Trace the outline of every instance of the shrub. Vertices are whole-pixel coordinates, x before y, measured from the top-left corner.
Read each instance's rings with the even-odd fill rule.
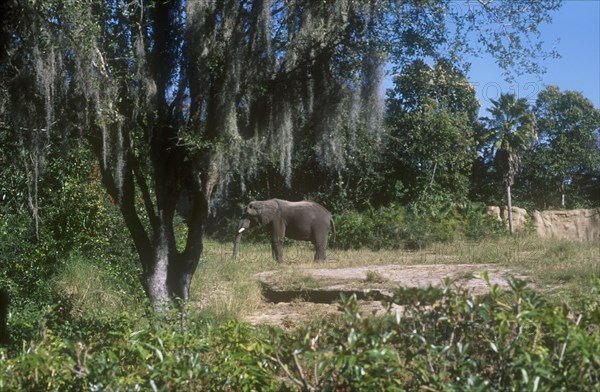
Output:
[[[136,267],[122,261],[135,259],[132,242],[128,236],[117,208],[102,186],[98,167],[82,146],[65,150],[53,147],[44,164],[44,175],[38,180],[40,229],[36,232],[30,212],[26,208],[25,193],[11,192],[7,202],[0,202],[0,287],[7,289],[10,293],[12,309],[20,310],[11,314],[10,325],[13,337],[18,341],[31,339],[36,334],[44,308],[52,303],[56,296],[54,292],[55,284],[69,269],[72,273],[72,287],[85,287],[87,279],[109,279],[113,282],[136,282]],[[89,260],[88,264],[75,265],[78,260]],[[92,271],[95,262],[100,270]],[[78,267],[87,267],[80,270],[77,276]]]
[[[118,316],[98,315],[87,319],[87,324],[81,323],[78,331],[62,329],[60,333],[50,329],[45,329],[43,338],[24,347],[22,351],[10,358],[5,351],[0,351],[0,390],[172,390],[193,391],[209,389],[240,391],[275,389],[274,376],[267,365],[271,350],[268,335],[257,331],[247,324],[232,322],[225,323],[216,327],[191,320],[186,324],[186,330],[182,332],[178,325],[148,323],[140,325],[139,317],[124,313]]]
[[[477,295],[447,286],[425,289],[396,290],[391,302],[405,305],[402,315],[389,306],[384,317],[367,316],[361,312],[356,297],[344,298],[340,301],[341,316],[334,320],[319,320],[289,332],[271,328],[258,328],[233,320],[216,325],[189,318],[183,331],[178,323],[144,318],[131,314],[97,314],[85,317],[76,329],[52,328],[46,322],[41,338],[24,345],[13,353],[0,350],[0,390],[214,390],[237,391],[264,390],[544,390],[592,391],[600,389],[600,279],[593,282],[593,287],[574,308],[548,303],[519,280],[509,280],[510,290],[502,293],[497,285],[491,285],[487,294]]]
[[[403,248],[416,249],[438,242],[448,242],[459,239],[479,240],[479,239],[496,237],[503,232],[502,226],[492,218],[483,213],[483,206],[469,205],[465,207],[451,206],[433,209],[419,205],[411,205],[407,207],[392,204],[387,206],[376,209],[371,208],[364,212],[351,212],[335,217],[337,233],[337,245],[344,249],[350,249],[369,248],[374,250]]]
[[[491,286],[488,295],[476,296],[462,290],[451,290],[447,287],[424,290],[397,290],[393,302],[408,304],[402,316],[390,309],[385,318],[366,317],[359,310],[355,296],[340,303],[345,315],[339,324],[316,323],[289,335],[281,335],[276,343],[278,359],[288,367],[287,384],[303,389],[330,390],[579,390],[597,390],[600,386],[600,281],[596,281],[594,290],[583,301],[578,311],[547,303],[538,294],[526,289],[523,281],[510,280],[510,293],[501,293],[497,285]]]

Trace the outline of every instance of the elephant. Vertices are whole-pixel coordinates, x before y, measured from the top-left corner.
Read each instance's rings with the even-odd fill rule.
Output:
[[[294,202],[278,199],[271,199],[263,201],[252,201],[247,207],[240,221],[234,243],[233,256],[237,256],[242,233],[252,225],[258,225],[269,231],[271,235],[271,245],[273,258],[279,262],[283,262],[283,247],[284,237],[296,240],[309,241],[315,246],[315,261],[324,261],[326,257],[326,250],[330,225],[333,226],[333,238],[335,242],[335,225],[330,212],[318,203],[311,201],[302,201]]]

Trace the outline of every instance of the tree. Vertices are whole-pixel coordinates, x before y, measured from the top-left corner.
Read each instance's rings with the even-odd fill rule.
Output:
[[[142,265],[142,284],[157,311],[173,298],[188,298],[190,282],[202,253],[202,234],[213,195],[230,177],[233,170],[252,174],[266,157],[275,162],[289,187],[291,183],[291,159],[297,137],[310,137],[319,163],[332,169],[343,167],[339,131],[347,128],[357,110],[371,110],[386,59],[399,65],[417,56],[457,58],[467,47],[463,32],[478,32],[495,44],[486,46],[509,68],[514,58],[534,58],[538,53],[538,40],[524,40],[560,6],[557,1],[485,3],[463,10],[453,8],[451,1],[409,2],[335,0],[326,2],[277,0],[145,1],[88,0],[80,2],[60,0],[16,0],[3,3],[1,82],[8,92],[1,103],[3,121],[14,139],[22,140],[34,162],[33,187],[38,182],[45,144],[55,137],[83,137],[98,160],[104,187],[118,205]],[[177,201],[183,193],[191,198],[191,211],[185,244],[177,248],[173,223]],[[369,112],[369,129],[376,132],[378,114]],[[493,19],[494,26],[480,22]],[[536,62],[520,64],[532,68]],[[452,35],[447,26],[457,27]]]
[[[468,175],[475,153],[472,135],[472,129],[476,120],[479,107],[473,87],[462,73],[445,60],[440,61],[431,67],[420,59],[405,67],[394,80],[395,89],[388,91],[387,109],[387,123],[390,135],[389,149],[390,159],[396,169],[389,180],[410,191],[409,200],[440,195],[445,195],[455,201],[465,199],[468,188]]]
[[[501,175],[506,191],[510,233],[513,234],[511,188],[514,183],[514,178],[519,169],[520,155],[522,151],[530,147],[538,139],[535,130],[535,118],[525,98],[517,99],[515,94],[501,94],[498,100],[491,100],[492,107],[488,109],[492,117],[483,119],[487,126],[488,140],[492,148],[495,166]]]
[[[560,190],[560,207],[565,209],[566,203],[565,196],[567,186],[573,182],[577,175],[598,171],[600,166],[600,147],[599,143],[600,121],[600,110],[596,109],[591,101],[585,98],[581,93],[574,91],[561,92],[557,86],[548,86],[538,94],[535,106],[538,133],[540,137],[540,144],[535,153],[543,156],[544,170],[533,174],[545,176],[545,180],[554,189]]]

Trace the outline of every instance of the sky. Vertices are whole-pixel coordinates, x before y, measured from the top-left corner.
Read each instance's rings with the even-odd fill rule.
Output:
[[[517,78],[513,83],[509,83],[504,80],[501,69],[495,65],[490,55],[472,61],[471,69],[467,76],[476,89],[477,96],[482,106],[480,114],[485,116],[490,105],[489,99],[497,99],[501,93],[514,93],[520,98],[526,97],[532,104],[537,97],[537,93],[549,85],[557,85],[561,91],[572,90],[578,91],[593,102],[595,107],[600,109],[600,0],[566,0],[560,9],[553,14],[553,23],[540,25],[541,39],[547,52],[555,46],[561,58],[555,59],[547,59],[541,63],[547,68],[546,74],[536,75],[523,75]]]
[[[600,109],[600,0],[564,0],[561,8],[552,14],[552,23],[539,25],[544,50],[550,52],[554,47],[562,57],[541,61],[541,65],[547,69],[545,74],[526,74],[516,77],[513,83],[506,82],[501,70],[495,63],[491,55],[485,54],[478,58],[470,58],[471,66],[467,76],[476,89],[476,94],[481,106],[480,115],[485,117],[489,114],[486,109],[491,106],[490,99],[498,99],[501,93],[514,93],[519,98],[526,98],[533,105],[539,92],[549,85],[557,85],[561,91],[574,90],[580,92],[593,103],[596,108]],[[393,75],[388,75],[383,85],[384,89],[392,88]]]

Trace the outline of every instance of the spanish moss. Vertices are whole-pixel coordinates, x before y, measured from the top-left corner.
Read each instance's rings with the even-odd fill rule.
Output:
[[[454,17],[453,22],[467,31],[480,30],[493,36],[487,49],[501,59],[534,53],[525,40],[512,40],[506,49],[499,31],[482,29],[476,22],[492,12],[507,34],[520,35],[524,15],[507,12],[513,2],[489,3],[486,8],[469,10],[471,19],[448,11],[448,1],[400,2],[385,0],[260,0],[104,1],[18,0],[7,4],[7,19],[0,28],[2,42],[0,80],[7,88],[8,109],[1,116],[22,145],[21,161],[28,172],[30,208],[39,235],[39,178],[43,174],[44,152],[56,139],[79,137],[97,159],[104,188],[116,203],[137,251],[143,272],[142,285],[161,308],[170,295],[187,298],[189,283],[202,254],[202,233],[215,192],[227,194],[227,185],[237,180],[243,192],[253,176],[268,174],[267,182],[280,181],[288,188],[295,187],[293,165],[297,157],[317,166],[315,171],[341,180],[348,150],[356,150],[359,131],[377,143],[382,132],[382,80],[388,61],[400,66],[415,58],[438,59],[453,42],[465,43],[460,31],[450,37],[445,17]],[[185,194],[191,201],[187,237],[178,245],[173,228],[176,205]],[[557,7],[553,1],[527,2],[526,15],[544,16]]]

